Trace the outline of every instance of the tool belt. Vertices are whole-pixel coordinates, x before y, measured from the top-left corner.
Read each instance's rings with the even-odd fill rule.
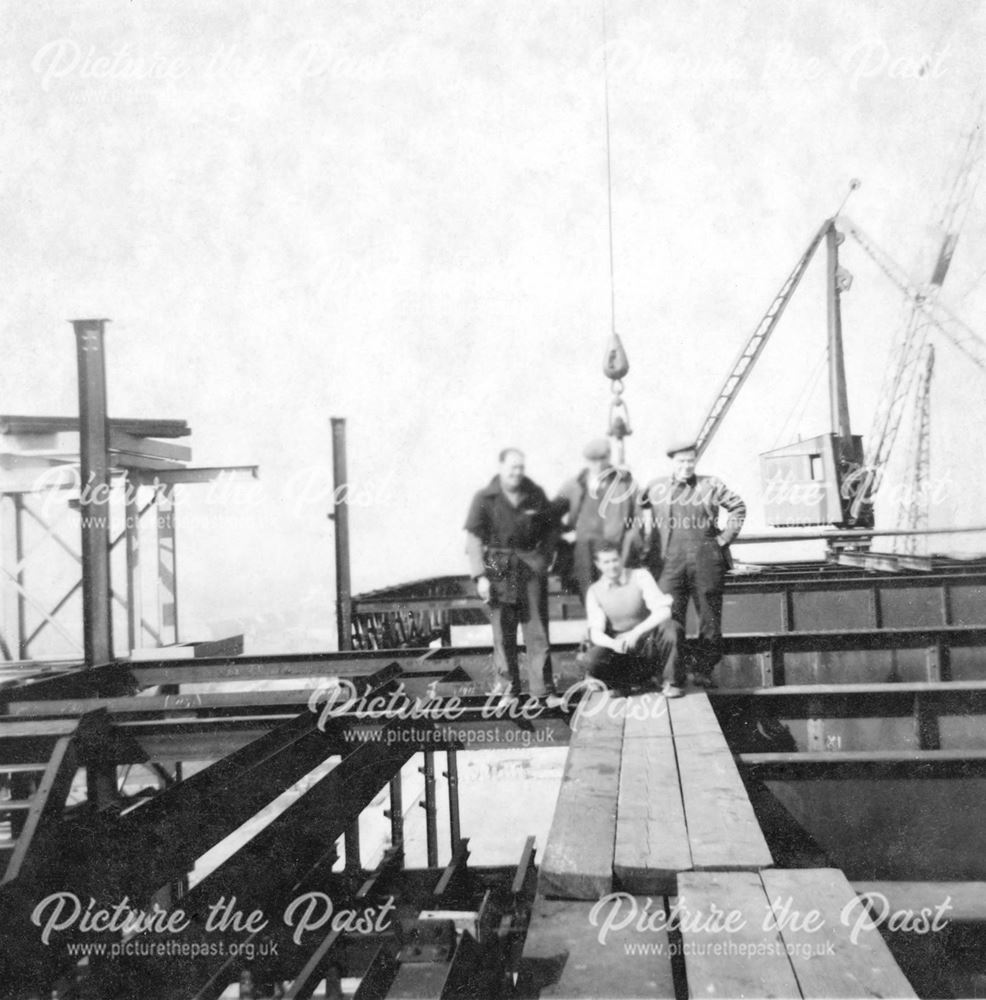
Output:
[[[517,559],[516,550],[509,548],[501,548],[487,547],[484,553],[484,567],[490,580],[494,582],[502,582],[511,579],[517,569]]]

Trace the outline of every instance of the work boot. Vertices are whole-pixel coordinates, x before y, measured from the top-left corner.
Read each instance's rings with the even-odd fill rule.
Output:
[[[665,682],[662,687],[661,692],[665,698],[678,698],[684,696],[684,691],[679,687],[670,682]]]

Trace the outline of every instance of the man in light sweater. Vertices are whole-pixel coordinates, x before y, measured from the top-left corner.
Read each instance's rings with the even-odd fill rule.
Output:
[[[586,672],[621,693],[629,693],[633,686],[663,680],[662,693],[667,697],[680,697],[685,679],[684,668],[679,652],[681,626],[671,618],[672,597],[661,592],[648,569],[626,569],[618,545],[612,542],[603,542],[596,546],[595,562],[601,578],[589,587],[586,597],[586,608],[592,647],[586,655]]]

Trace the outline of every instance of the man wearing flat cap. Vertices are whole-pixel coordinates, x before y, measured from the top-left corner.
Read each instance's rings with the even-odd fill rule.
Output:
[[[589,442],[582,451],[586,464],[580,473],[562,486],[553,504],[563,517],[563,528],[574,534],[572,574],[584,602],[589,587],[600,574],[594,560],[595,548],[602,541],[611,542],[621,549],[634,513],[636,484],[628,470],[615,468],[611,461],[611,447],[608,438],[598,438]]]
[[[731,564],[728,547],[741,530],[746,514],[745,502],[716,477],[696,475],[697,448],[694,440],[677,440],[668,445],[667,452],[672,464],[671,475],[652,480],[638,498],[635,523],[641,525],[642,559],[657,579],[660,590],[672,596],[672,616],[684,629],[689,601],[694,603],[699,619],[699,636],[693,668],[693,683],[703,687],[716,687],[711,675],[722,656],[722,609],[725,573]],[[720,508],[727,512],[726,524],[721,529],[718,524]]]

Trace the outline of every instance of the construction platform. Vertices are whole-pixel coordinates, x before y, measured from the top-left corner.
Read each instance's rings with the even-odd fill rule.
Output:
[[[595,695],[585,700],[573,720],[573,735],[550,834],[539,873],[537,895],[524,948],[519,988],[522,995],[559,998],[640,997],[917,997],[874,925],[855,925],[856,893],[841,870],[828,868],[786,870],[775,867],[770,850],[707,695],[692,693],[670,702],[656,694],[629,699]]]
[[[596,709],[591,699],[524,715],[492,710],[482,691],[490,650],[445,647],[286,656],[146,660],[33,672],[0,690],[0,770],[9,797],[0,806],[10,830],[0,902],[0,932],[8,942],[1,981],[18,984],[18,999],[57,987],[65,998],[116,995],[221,997],[250,975],[256,997],[262,984],[290,984],[291,996],[330,996],[332,969],[341,969],[353,996],[445,996],[481,981],[486,995],[599,996],[856,996],[866,970],[811,954],[813,944],[845,950],[846,926],[831,919],[864,892],[881,892],[897,907],[930,906],[947,896],[955,902],[947,935],[921,939],[873,936],[863,955],[894,995],[907,996],[897,961],[911,979],[962,953],[970,966],[957,995],[975,985],[982,958],[982,794],[986,773],[986,680],[796,684],[726,688],[667,702],[652,693]],[[316,933],[294,943],[289,927],[277,929],[278,956],[246,961],[210,956],[89,960],[82,973],[70,948],[89,938],[65,931],[43,946],[29,914],[52,892],[70,892],[108,906],[124,898],[199,915],[189,943],[210,940],[200,923],[215,899],[236,895],[240,906],[274,912],[304,892],[325,892],[341,906],[377,905],[393,895],[399,920],[384,934]],[[468,826],[460,817],[457,754],[480,749],[516,752],[520,735],[533,755],[539,746],[569,746],[551,832],[542,848],[518,831],[517,864],[490,868],[469,865]],[[727,657],[747,657],[749,644],[812,645],[827,670],[855,671],[863,649],[884,655],[913,651],[921,665],[947,663],[952,646],[972,651],[984,641],[981,628],[895,630],[728,638]],[[741,912],[748,932],[781,896],[778,917],[821,908],[827,936],[789,924],[772,933],[714,935],[686,926],[664,938],[633,922],[597,942],[605,912],[593,907],[613,892],[650,914],[683,906]],[[407,867],[403,850],[408,812],[402,775],[421,762],[428,866]],[[392,717],[361,714],[356,705],[321,725],[309,704],[313,692],[346,683],[356,695],[390,706]],[[379,797],[389,798],[389,853],[367,868],[358,833],[361,815]],[[197,860],[280,800],[276,816],[193,886],[188,877]],[[161,783],[155,794],[125,795],[117,778],[135,764],[156,769]],[[434,717],[399,717],[399,710],[417,704],[446,706],[458,698],[454,727]],[[554,646],[553,657],[562,682],[578,680],[575,646]],[[448,791],[448,864],[440,864],[437,791]],[[886,839],[863,840],[858,833],[891,818],[895,825]],[[67,791],[79,774],[86,776],[84,801],[67,806]],[[308,790],[285,806],[283,793],[301,782]],[[193,759],[215,761],[192,775],[181,768]],[[773,957],[762,969],[748,958],[759,949]]]

